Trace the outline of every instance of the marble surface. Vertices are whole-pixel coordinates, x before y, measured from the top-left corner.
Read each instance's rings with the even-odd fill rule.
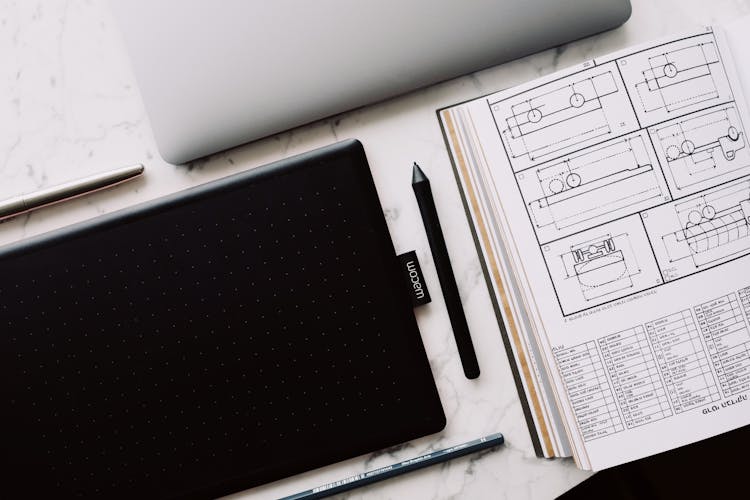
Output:
[[[435,109],[510,86],[574,63],[665,34],[701,25],[725,22],[750,12],[750,1],[728,0],[633,0],[633,17],[622,28],[421,90],[250,144],[183,166],[168,165],[159,157],[123,45],[106,0],[0,0],[0,199],[130,163],[141,162],[147,166],[146,176],[136,181],[0,224],[0,244],[9,243],[353,136],[363,141],[397,251],[417,250],[429,284],[437,289],[437,278],[410,185],[411,163],[416,160],[430,177],[482,371],[478,381],[469,381],[463,376],[442,298],[436,293],[432,304],[417,311],[418,321],[449,422],[444,432],[375,454],[351,460],[238,494],[242,498],[269,498],[278,497],[498,431],[505,433],[507,444],[499,450],[464,458],[351,492],[344,497],[376,499],[393,498],[553,498],[589,476],[568,460],[542,460],[534,455],[511,374],[435,114]]]

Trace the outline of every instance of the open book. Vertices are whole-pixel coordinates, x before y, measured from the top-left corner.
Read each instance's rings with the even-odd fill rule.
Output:
[[[746,133],[750,122],[743,93],[750,88],[750,65],[737,62],[749,58],[748,21],[727,30],[708,28],[615,53],[513,88],[438,111],[438,113],[538,454],[548,457],[572,455],[581,468],[598,470],[703,439],[750,423],[750,197],[750,145]]]

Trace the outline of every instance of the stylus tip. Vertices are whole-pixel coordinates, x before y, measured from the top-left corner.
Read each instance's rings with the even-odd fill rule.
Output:
[[[415,184],[421,182],[428,181],[427,177],[421,169],[416,162],[415,162],[413,166],[413,171],[412,184]]]

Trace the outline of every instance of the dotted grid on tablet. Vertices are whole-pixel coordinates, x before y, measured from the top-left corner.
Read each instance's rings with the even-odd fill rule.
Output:
[[[4,461],[19,478],[67,495],[179,495],[240,476],[244,487],[438,430],[442,413],[406,295],[394,292],[397,277],[390,239],[382,240],[382,212],[371,218],[369,192],[351,166],[305,170],[270,178],[133,221],[0,262],[0,318],[2,329],[3,423],[10,436]]]

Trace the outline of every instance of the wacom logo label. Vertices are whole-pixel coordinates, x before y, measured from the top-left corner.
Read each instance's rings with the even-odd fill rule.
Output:
[[[422,305],[430,302],[431,300],[427,286],[425,281],[415,252],[412,251],[399,256],[406,282],[409,287],[409,291],[414,306]]]
[[[420,276],[417,270],[415,262],[411,260],[407,262],[407,268],[414,292],[415,296],[419,299],[423,299],[425,295],[422,285]]]

